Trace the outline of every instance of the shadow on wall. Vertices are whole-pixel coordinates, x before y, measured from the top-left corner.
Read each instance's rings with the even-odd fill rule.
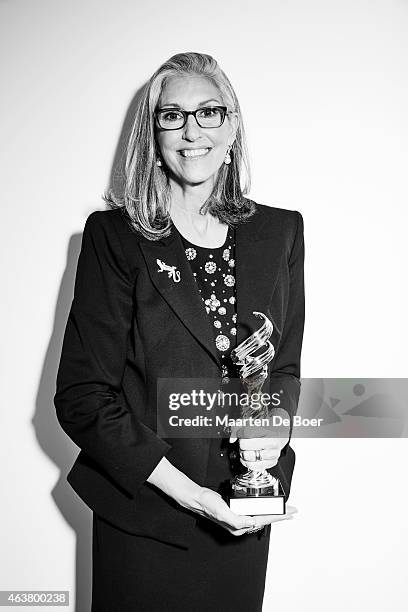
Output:
[[[135,114],[147,84],[146,82],[143,87],[138,90],[128,108],[116,149],[111,168],[109,183],[109,185],[114,191],[115,195],[123,193],[124,183],[124,171],[126,151],[126,147],[127,143],[133,123]]]
[[[77,264],[82,240],[82,234],[74,234],[69,241],[65,270],[60,285],[54,318],[53,329],[44,360],[36,398],[35,411],[32,422],[40,447],[59,469],[60,476],[51,493],[53,500],[64,518],[76,534],[76,556],[75,608],[72,607],[74,592],[70,591],[70,607],[77,612],[88,612],[91,608],[92,574],[92,512],[81,500],[66,481],[66,476],[79,453],[79,449],[68,437],[60,426],[56,417],[53,399],[55,392],[56,379],[65,328],[72,301]],[[137,91],[128,108],[114,156],[108,184],[113,188],[116,194],[121,194],[123,189],[125,153],[126,144],[133,122],[134,115],[146,84]],[[68,576],[67,583],[60,586],[61,589],[68,589]]]

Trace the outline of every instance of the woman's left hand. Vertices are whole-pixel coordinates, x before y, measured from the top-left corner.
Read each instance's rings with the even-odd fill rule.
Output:
[[[241,463],[249,469],[259,471],[274,467],[278,462],[282,448],[287,444],[289,438],[270,438],[263,437],[259,438],[239,438],[240,458]],[[229,442],[234,442],[237,438],[231,438]]]

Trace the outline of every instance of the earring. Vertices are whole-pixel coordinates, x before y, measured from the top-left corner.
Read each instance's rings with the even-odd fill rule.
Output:
[[[162,163],[160,159],[158,158],[156,161],[157,166],[161,167],[162,165]]]
[[[231,146],[229,146],[227,150],[227,152],[224,161],[225,164],[228,165],[231,163],[231,158],[230,154]]]

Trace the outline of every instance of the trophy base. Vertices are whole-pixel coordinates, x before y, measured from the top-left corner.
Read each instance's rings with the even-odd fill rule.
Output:
[[[229,507],[235,513],[239,515],[282,515],[286,513],[285,502],[285,494],[282,486],[279,480],[267,473],[269,482],[257,487],[255,482],[248,481],[249,473],[247,473],[243,476],[237,476],[230,482],[231,488],[229,496]]]

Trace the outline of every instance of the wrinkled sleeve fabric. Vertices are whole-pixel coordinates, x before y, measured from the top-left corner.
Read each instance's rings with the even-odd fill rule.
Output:
[[[304,329],[305,309],[304,274],[304,260],[305,254],[303,217],[298,211],[294,211],[296,216],[296,230],[293,244],[288,262],[289,272],[289,290],[288,303],[282,335],[278,351],[273,363],[270,380],[271,384],[270,390],[271,394],[279,392],[281,400],[281,408],[288,413],[290,421],[289,441],[282,450],[283,455],[286,451],[292,435],[293,427],[293,418],[297,411],[300,393],[300,363]]]
[[[58,420],[62,428],[78,447],[83,451],[120,487],[133,497],[169,449],[169,445],[131,413],[120,399],[121,383],[126,363],[128,342],[133,310],[133,287],[118,235],[112,219],[103,211],[95,211],[88,216],[84,228],[74,287],[74,295],[66,326],[57,376],[54,403]]]

